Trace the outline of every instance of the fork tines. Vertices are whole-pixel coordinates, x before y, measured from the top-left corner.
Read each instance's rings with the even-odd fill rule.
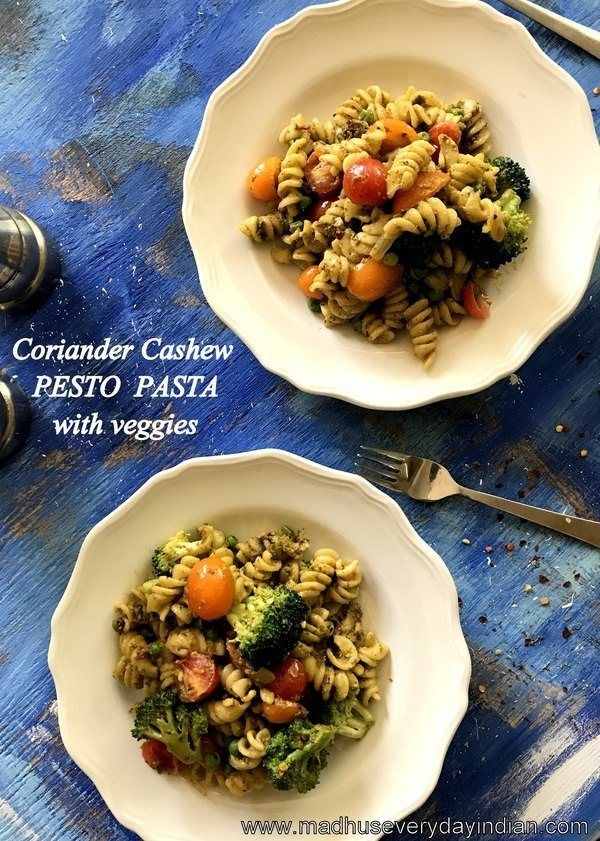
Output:
[[[402,455],[385,450],[361,445],[356,457],[355,464],[357,474],[369,481],[391,490],[398,490],[400,481],[407,480],[406,464]]]

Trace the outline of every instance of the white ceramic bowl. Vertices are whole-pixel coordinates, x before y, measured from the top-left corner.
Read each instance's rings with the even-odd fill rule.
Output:
[[[213,93],[206,108],[201,131],[185,171],[183,214],[206,298],[218,316],[239,335],[265,367],[308,392],[337,397],[369,408],[404,409],[483,389],[521,366],[545,337],[574,311],[588,284],[600,238],[600,157],[589,107],[583,91],[567,73],[545,56],[523,26],[478,0],[347,0],[307,9],[269,32],[246,63]],[[296,286],[297,270],[275,264],[267,247],[257,247],[237,230],[238,223],[251,214],[265,211],[246,194],[246,172],[263,156],[282,153],[277,134],[295,113],[325,118],[357,88],[376,83],[398,97],[409,84],[436,91],[442,98],[471,97],[481,101],[490,124],[496,153],[507,154],[524,163],[532,179],[533,197],[527,206],[535,221],[527,254],[504,270],[501,288],[495,291],[492,317],[483,324],[467,318],[457,330],[442,330],[437,358],[429,373],[424,372],[405,338],[376,348],[348,329],[326,329],[321,318],[309,312]]]
[[[194,459],[158,474],[90,532],[83,544],[70,582],[53,618],[49,662],[57,690],[60,730],[67,751],[95,784],[116,818],[148,841],[201,841],[242,838],[239,818],[334,819],[342,815],[363,819],[401,818],[419,806],[435,787],[447,747],[466,709],[470,662],[459,621],[456,588],[442,560],[419,538],[396,503],[362,479],[318,465],[281,451],[267,450],[237,455]],[[112,607],[145,572],[154,547],[180,528],[190,528],[202,522],[212,522],[241,537],[284,523],[304,528],[314,545],[329,545],[361,560],[364,574],[363,604],[366,621],[390,647],[392,653],[382,674],[382,701],[374,706],[377,722],[364,741],[337,746],[319,786],[307,796],[276,791],[270,788],[241,800],[219,791],[203,797],[183,781],[155,774],[141,759],[138,743],[130,736],[132,694],[110,677],[118,655],[116,637],[111,627]]]

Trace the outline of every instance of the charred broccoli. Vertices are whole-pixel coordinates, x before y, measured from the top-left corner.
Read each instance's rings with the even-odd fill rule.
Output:
[[[498,192],[502,194],[507,190],[513,189],[518,195],[524,203],[530,196],[530,180],[524,168],[517,162],[508,157],[500,156],[489,161],[494,166],[499,167],[499,171],[496,176],[496,184]]]
[[[327,765],[328,748],[335,735],[333,728],[323,724],[314,724],[304,719],[297,719],[275,734],[271,740],[267,749],[264,764],[275,788],[281,790],[295,789],[301,793],[306,793],[318,784],[321,770]]]
[[[201,704],[185,704],[180,702],[176,693],[169,688],[152,694],[139,704],[136,711],[132,735],[139,740],[155,739],[163,743],[168,750],[183,763],[189,765],[201,760],[202,756],[201,737],[208,732],[208,721],[206,713]]]
[[[432,232],[428,232],[420,235],[406,234],[397,238],[391,251],[387,253],[396,255],[400,264],[405,266],[409,266],[413,269],[421,269],[426,267],[432,257],[440,248],[442,244],[442,240],[438,233]]]
[[[328,703],[324,713],[324,722],[334,730],[335,734],[354,739],[362,739],[374,723],[374,718],[370,711],[355,697],[350,697],[342,701]]]
[[[458,246],[479,268],[497,269],[502,265],[514,259],[525,250],[526,246],[528,229],[531,222],[531,217],[521,209],[521,199],[515,191],[507,189],[495,203],[500,210],[507,214],[505,238],[500,242],[496,242],[489,234],[483,233],[481,224],[470,223],[465,221],[457,228],[452,236],[452,242]]]
[[[302,623],[306,616],[308,609],[303,599],[294,590],[281,586],[275,588],[264,587],[248,597],[227,615],[228,620],[236,632],[235,640],[239,645],[241,655],[250,661],[254,668],[273,668],[282,662],[299,640],[302,629]]]
[[[157,576],[164,575],[169,575],[174,565],[183,557],[187,555],[196,556],[206,549],[205,544],[201,541],[190,541],[190,536],[185,531],[181,531],[174,535],[162,546],[157,548],[153,554],[152,563],[154,571]]]

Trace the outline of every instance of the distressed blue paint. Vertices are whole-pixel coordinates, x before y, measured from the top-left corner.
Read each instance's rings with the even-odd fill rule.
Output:
[[[137,444],[107,437],[92,442],[56,439],[51,425],[54,415],[101,410],[105,416],[161,417],[167,401],[37,401],[30,447],[0,473],[0,516],[3,637],[0,649],[0,679],[5,712],[0,737],[0,791],[6,807],[0,811],[0,838],[72,841],[88,837],[117,840],[134,837],[111,817],[94,788],[64,752],[57,729],[53,685],[45,665],[50,616],[65,587],[81,540],[90,527],[158,470],[193,455],[240,451],[269,444],[348,470],[358,443],[369,441],[436,456],[466,481],[516,499],[520,490],[535,504],[600,516],[597,368],[598,274],[576,315],[549,339],[519,373],[522,386],[502,382],[479,395],[400,414],[381,414],[302,394],[265,371],[208,309],[199,292],[194,263],[180,223],[181,177],[209,93],[247,57],[264,31],[302,7],[302,0],[202,0],[165,3],[161,0],[5,0],[0,9],[0,200],[31,213],[59,240],[64,258],[64,284],[34,316],[0,316],[2,365],[31,391],[42,366],[14,362],[10,350],[16,337],[32,334],[38,342],[99,340],[109,333],[119,341],[157,333],[174,340],[193,335],[235,346],[234,360],[221,370],[220,398],[215,401],[176,401],[177,417],[200,418],[201,432],[196,438]],[[598,555],[584,546],[456,500],[430,508],[403,499],[403,507],[422,536],[440,552],[454,574],[463,602],[463,624],[474,659],[472,704],[450,749],[439,785],[420,816],[460,819],[514,817],[551,771],[592,735],[598,713],[593,591]],[[536,24],[525,22],[542,47],[581,83],[598,115],[592,88],[600,83],[600,64]],[[549,754],[542,768],[532,767],[524,790],[499,783],[563,727],[571,728],[562,750]],[[561,817],[589,820],[591,838],[598,837],[599,791],[597,786]],[[598,24],[592,1],[561,0],[546,5],[587,25]],[[126,380],[158,370],[134,359],[113,366]],[[197,365],[165,363],[164,372],[196,373]],[[45,366],[48,373],[77,372],[77,364]],[[528,488],[527,469],[541,471],[536,488]],[[559,422],[573,425],[568,435],[553,432]],[[544,610],[534,598],[544,595],[551,601]],[[582,447],[590,451],[588,459],[574,458]],[[566,640],[560,635],[566,624],[574,634]],[[523,594],[526,582],[535,586],[531,596]],[[86,370],[112,372],[107,364]],[[484,549],[494,546],[489,567]]]

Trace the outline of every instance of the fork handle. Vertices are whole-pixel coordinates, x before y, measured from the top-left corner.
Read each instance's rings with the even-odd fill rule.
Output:
[[[577,23],[527,0],[503,0],[505,4],[548,28],[578,46],[584,49],[597,58],[600,58],[600,34],[593,29]]]
[[[459,486],[458,493],[463,496],[491,507],[554,530],[597,547],[600,547],[600,522],[557,513],[544,509]]]

